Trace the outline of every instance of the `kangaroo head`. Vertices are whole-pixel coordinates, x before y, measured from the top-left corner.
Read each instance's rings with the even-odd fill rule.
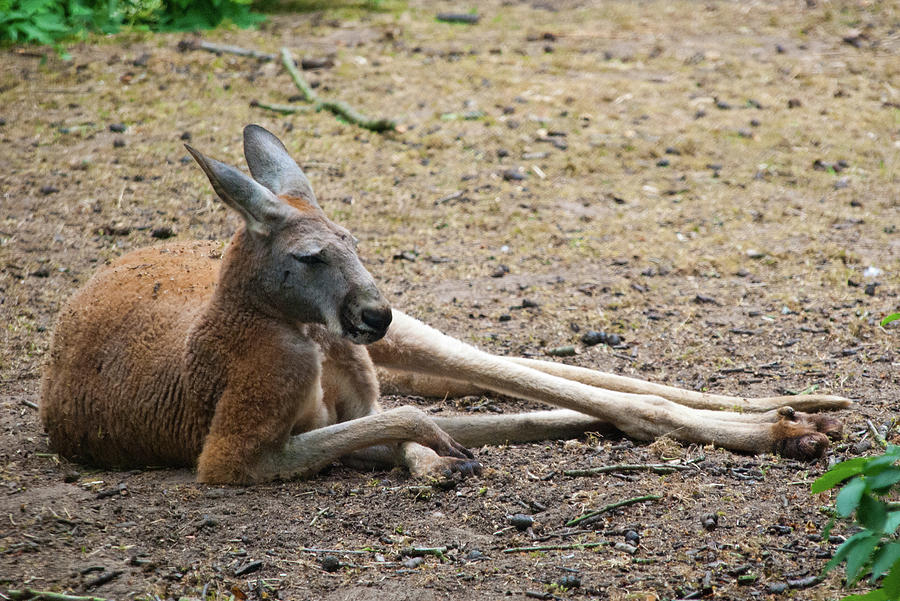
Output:
[[[319,206],[306,177],[280,141],[271,133],[258,125],[248,125],[244,131],[244,151],[253,179],[235,168],[203,155],[190,146],[186,146],[208,177],[218,196],[245,220],[245,231],[234,251],[245,254],[237,261],[246,284],[243,288],[253,304],[268,313],[274,313],[290,322],[324,324],[333,334],[345,337],[357,344],[368,344],[383,338],[392,320],[391,309],[357,255],[357,241],[347,230],[328,219]]]

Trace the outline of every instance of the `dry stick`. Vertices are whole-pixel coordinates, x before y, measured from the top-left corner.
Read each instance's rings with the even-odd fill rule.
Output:
[[[887,448],[887,442],[883,436],[880,433],[871,420],[867,419],[866,421],[868,429],[869,429],[875,441],[883,448]]]
[[[333,549],[313,548],[309,548],[303,547],[299,549],[300,552],[317,553],[347,554],[367,554],[377,552],[372,550],[351,550]]]
[[[299,71],[291,54],[287,48],[281,48],[281,55],[282,63],[296,86],[306,101],[312,103],[314,111],[327,110],[351,123],[372,131],[381,132],[396,129],[396,124],[393,120],[385,118],[373,119],[365,116],[354,109],[344,102],[338,101],[324,101],[320,100]]]
[[[14,601],[108,601],[104,598],[89,596],[77,596],[45,591],[39,591],[31,589],[24,589],[22,590],[8,590],[5,596]]]
[[[562,472],[568,476],[590,476],[613,472],[646,471],[661,474],[667,474],[672,473],[678,470],[689,470],[693,469],[691,466],[666,464],[617,464],[586,469],[568,470]]]
[[[554,550],[563,550],[584,549],[605,546],[609,546],[611,543],[607,541],[602,542],[588,543],[581,543],[562,545],[530,546],[526,547],[516,547],[504,549],[501,551],[504,553],[527,552]]]
[[[621,507],[630,505],[646,501],[658,500],[663,497],[660,495],[644,495],[609,504],[597,510],[585,514],[566,523],[565,526],[573,526],[584,521]]]
[[[314,110],[314,107],[299,105],[272,104],[260,102],[256,100],[252,100],[249,105],[252,107],[256,107],[284,114],[292,114],[302,112],[310,112]]]
[[[31,401],[23,399],[21,402],[21,404],[33,409],[38,410],[39,406],[35,403]]]
[[[203,50],[218,54],[226,53],[241,56],[253,58],[265,61],[273,61],[277,59],[277,55],[231,45],[222,45],[199,40],[194,40],[184,39],[179,44],[179,49],[190,50]]]

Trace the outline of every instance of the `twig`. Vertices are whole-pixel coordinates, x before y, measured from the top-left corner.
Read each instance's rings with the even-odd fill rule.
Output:
[[[549,545],[539,546],[517,547],[509,548],[501,550],[504,553],[529,552],[553,550],[568,550],[594,548],[604,546],[609,546],[611,543],[607,541],[591,543],[581,543],[562,545]]]
[[[567,470],[562,473],[568,476],[591,476],[605,473],[614,472],[648,471],[659,474],[667,474],[672,473],[678,470],[691,470],[692,466],[667,464],[617,464],[586,469],[572,470]]]
[[[21,404],[33,409],[38,410],[39,406],[35,403],[31,401],[23,399],[22,401],[21,399]]]
[[[443,546],[441,547],[428,548],[418,547],[413,547],[405,548],[400,551],[400,556],[417,557],[422,557],[428,555],[432,555],[438,558],[443,563],[446,559],[445,554],[447,551],[447,547]]]
[[[609,504],[597,510],[585,514],[566,523],[565,526],[570,527],[605,513],[616,509],[622,507],[646,501],[660,500],[663,496],[659,495],[644,495]]]
[[[310,112],[314,110],[314,107],[299,105],[271,104],[260,102],[256,100],[252,100],[249,105],[252,107],[256,107],[284,114],[292,114],[302,112]]]
[[[477,24],[481,17],[477,14],[467,13],[440,13],[436,15],[436,19],[440,22],[450,23]]]
[[[114,570],[112,571],[108,571],[101,574],[89,582],[85,583],[85,588],[88,589],[98,587],[111,581],[123,574],[123,570]]]
[[[871,420],[867,419],[866,422],[867,426],[871,433],[875,441],[883,448],[887,448],[888,444],[884,437],[880,433]]]
[[[299,71],[291,54],[287,48],[281,48],[281,54],[282,63],[297,88],[306,101],[313,104],[313,111],[326,110],[348,122],[376,132],[381,132],[396,129],[396,124],[393,120],[386,118],[372,119],[360,113],[343,101],[321,101]]]
[[[299,549],[300,552],[317,553],[346,554],[366,554],[376,552],[373,550],[353,550],[333,549],[313,548],[309,548],[303,547]]]
[[[281,48],[281,57],[282,63],[296,86],[303,96],[306,102],[315,103],[318,101],[318,97],[303,77],[297,68],[294,60],[290,52],[286,47]]]
[[[45,591],[39,591],[31,589],[24,589],[20,590],[8,590],[5,595],[10,599],[16,601],[108,601],[104,598],[89,596],[78,596]]]
[[[184,39],[178,43],[178,49],[183,52],[189,50],[203,50],[218,54],[226,53],[241,56],[253,58],[264,61],[273,61],[277,59],[277,55],[269,53],[260,52],[256,50],[244,48],[232,45],[222,45],[200,40]]]

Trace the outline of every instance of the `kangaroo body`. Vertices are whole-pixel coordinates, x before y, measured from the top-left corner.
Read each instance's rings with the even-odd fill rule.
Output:
[[[132,252],[102,269],[61,309],[43,382],[41,414],[53,448],[67,457],[98,465],[130,467],[163,465],[196,466],[200,481],[243,482],[311,475],[337,458],[360,465],[403,463],[415,474],[454,471],[476,473],[481,468],[465,446],[566,436],[611,424],[640,440],[666,435],[751,452],[778,451],[795,457],[818,457],[841,427],[834,419],[794,411],[787,403],[806,410],[845,407],[849,401],[829,396],[752,399],[703,394],[555,363],[493,356],[440,333],[401,312],[390,309],[357,257],[354,237],[324,216],[306,179],[276,137],[256,125],[245,128],[245,152],[253,178],[190,149],[224,202],[241,214],[245,223],[224,250],[219,243],[198,241],[163,245]],[[383,385],[395,392],[439,396],[497,392],[559,406],[564,410],[500,416],[429,417],[410,406],[382,412],[379,403],[379,374]]]

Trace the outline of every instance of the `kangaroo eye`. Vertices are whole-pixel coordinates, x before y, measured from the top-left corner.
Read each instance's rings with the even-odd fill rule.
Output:
[[[306,255],[296,254],[290,255],[296,260],[301,263],[308,265],[315,265],[326,264],[320,252],[319,253],[305,254]]]

